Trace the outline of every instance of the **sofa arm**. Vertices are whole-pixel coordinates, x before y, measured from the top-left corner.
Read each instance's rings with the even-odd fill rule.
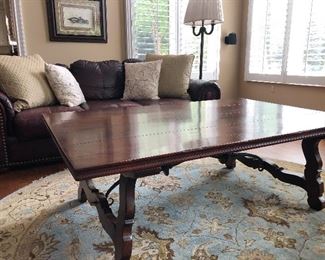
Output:
[[[197,80],[190,80],[190,82],[189,87],[187,91],[190,96],[190,99],[193,101],[209,100],[220,99],[221,95],[219,87],[215,81]]]
[[[0,91],[0,103],[2,106],[2,110],[4,111],[1,111],[4,115],[6,117],[7,127],[8,131],[11,131],[11,124],[15,116],[15,112],[12,103],[7,95]]]
[[[2,92],[0,90],[0,103],[2,104],[6,111],[7,117],[12,118],[15,116],[15,112],[13,106],[13,105],[8,96]]]

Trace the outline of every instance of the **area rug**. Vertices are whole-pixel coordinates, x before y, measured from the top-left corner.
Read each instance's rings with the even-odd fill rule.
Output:
[[[203,159],[181,164],[171,170],[170,176],[158,175],[137,180],[136,197],[136,215],[133,230],[134,239],[132,259],[299,259],[325,259],[325,210],[318,212],[310,210],[306,202],[306,193],[299,187],[281,183],[266,172],[255,171],[240,164],[233,170],[228,170],[215,159]],[[86,203],[81,204],[76,200],[78,183],[74,181],[67,170],[36,181],[1,200],[0,205],[0,259],[113,259],[114,251],[111,239],[103,230],[99,222],[95,208]],[[103,191],[118,178],[115,177],[96,178],[95,182]],[[280,165],[292,171],[303,171],[303,166],[279,161]],[[118,194],[115,189],[112,195],[117,209]]]

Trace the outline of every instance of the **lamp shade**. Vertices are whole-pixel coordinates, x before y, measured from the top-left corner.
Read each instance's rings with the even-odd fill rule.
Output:
[[[186,25],[197,26],[201,26],[203,20],[204,25],[216,24],[225,22],[224,21],[223,10],[222,4],[222,0],[189,0],[184,20],[184,24]]]

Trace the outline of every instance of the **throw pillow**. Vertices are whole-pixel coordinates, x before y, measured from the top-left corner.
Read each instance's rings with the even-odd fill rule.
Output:
[[[162,64],[159,83],[159,97],[182,98],[189,98],[187,91],[189,84],[194,56],[195,55],[162,55],[148,54],[146,57],[146,61],[161,60],[163,61]]]
[[[124,75],[122,63],[116,60],[100,61],[97,62],[93,61],[82,60],[78,60],[70,65],[70,70],[73,75],[79,83],[86,100],[96,100],[119,99],[123,97],[124,83]]]
[[[46,64],[45,67],[46,75],[52,89],[56,97],[61,105],[65,105],[70,107],[77,106],[81,104],[86,102],[85,98],[80,88],[79,84],[71,73],[67,68],[60,66],[50,64]]]
[[[159,99],[158,95],[158,91],[159,79],[162,61],[158,59],[158,61],[147,62],[133,63],[125,63],[125,88],[123,98],[123,100],[132,100],[155,99]]]
[[[50,88],[45,75],[45,63],[39,55],[35,55],[23,57],[0,55],[0,89],[12,99],[14,100],[14,109],[18,112],[24,109],[54,104],[56,100]]]

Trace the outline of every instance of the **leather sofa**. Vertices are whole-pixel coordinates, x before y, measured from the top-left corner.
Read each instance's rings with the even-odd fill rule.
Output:
[[[191,80],[189,85],[188,92],[190,97],[188,100],[171,98],[163,98],[159,100],[123,101],[119,99],[123,96],[124,84],[124,68],[123,63],[111,60],[102,62],[76,61],[70,65],[70,70],[80,84],[82,90],[87,100],[87,106],[67,107],[59,105],[41,107],[30,109],[17,113],[13,110],[12,100],[0,91],[0,168],[8,168],[57,161],[61,160],[60,154],[51,139],[42,118],[42,114],[70,111],[99,110],[106,110],[122,108],[128,108],[140,106],[161,105],[166,105],[178,102],[186,102],[216,99],[220,99],[220,90],[217,84],[211,81],[197,80]],[[127,60],[123,62],[137,62],[137,60]]]

